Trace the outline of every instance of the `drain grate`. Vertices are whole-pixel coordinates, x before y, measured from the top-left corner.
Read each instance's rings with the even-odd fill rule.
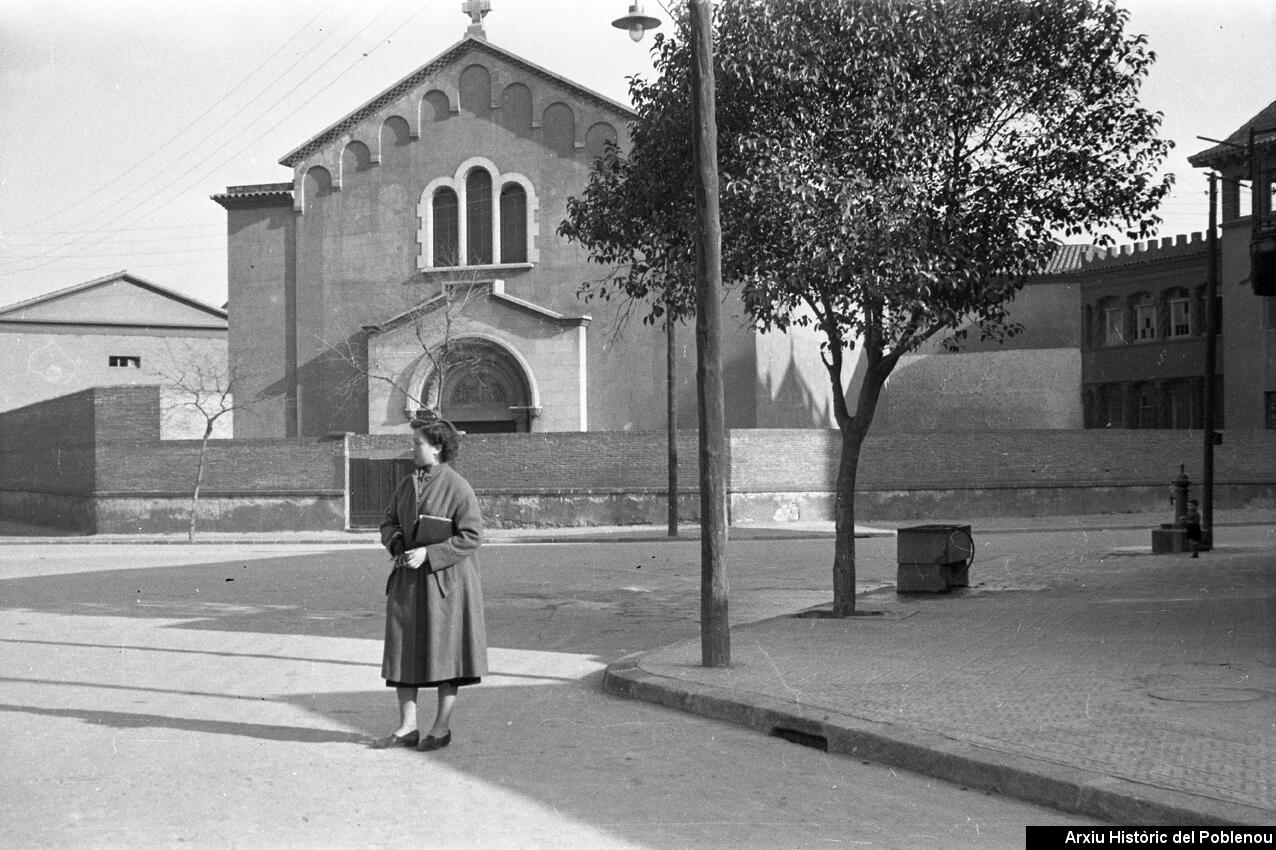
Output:
[[[772,728],[770,735],[794,743],[827,752],[828,748],[828,739],[824,736],[790,728],[777,726]]]

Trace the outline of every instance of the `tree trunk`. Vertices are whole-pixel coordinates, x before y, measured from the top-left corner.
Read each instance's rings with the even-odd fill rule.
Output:
[[[834,598],[832,615],[836,617],[849,617],[855,614],[856,573],[855,550],[855,514],[854,505],[858,465],[863,444],[876,411],[882,388],[895,362],[895,357],[884,360],[880,353],[865,345],[866,364],[853,415],[849,413],[844,402],[838,405],[838,421],[841,434],[841,453],[836,487],[835,518],[835,553],[833,571]],[[841,387],[842,358],[835,358],[830,370],[836,399],[844,399]]]
[[[855,520],[854,503],[859,456],[865,433],[857,424],[841,430],[841,451],[836,488],[835,515],[835,552],[833,570],[834,601],[832,613],[834,617],[849,617],[855,613],[856,577],[855,544]]]
[[[211,432],[211,423],[206,429],[202,439],[198,456],[196,478],[193,490],[190,511],[188,531],[188,541],[194,542],[196,533],[196,522],[198,503],[204,468],[207,443]]]
[[[667,452],[667,501],[668,537],[676,537],[679,533],[677,423],[676,350],[674,316],[671,308],[666,315],[667,439],[668,443]]]

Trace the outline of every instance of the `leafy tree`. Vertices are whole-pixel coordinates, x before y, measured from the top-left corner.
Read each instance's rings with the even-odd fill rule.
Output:
[[[1015,332],[1007,303],[1064,238],[1122,230],[1131,238],[1150,237],[1172,178],[1156,176],[1171,143],[1157,138],[1161,117],[1140,107],[1137,93],[1155,58],[1143,36],[1125,33],[1128,14],[1110,2],[1071,0],[733,0],[717,4],[715,25],[724,271],[760,331],[812,325],[819,333],[842,443],[837,484],[833,614],[855,613],[854,496],[859,455],[886,380],[901,356],[934,338],[956,347],[970,330],[997,340]],[[630,80],[636,112],[629,151],[612,150],[597,164],[583,193],[570,201],[561,233],[581,243],[596,261],[629,266],[600,285],[605,294],[648,300],[654,313],[663,299],[687,304],[687,279],[651,273],[692,250],[687,38],[681,33],[655,40],[655,80]]]

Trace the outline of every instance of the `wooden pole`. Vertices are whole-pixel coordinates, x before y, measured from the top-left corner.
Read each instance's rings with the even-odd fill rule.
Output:
[[[1216,408],[1215,380],[1216,376],[1218,311],[1217,306],[1220,258],[1219,253],[1217,211],[1218,175],[1212,171],[1209,176],[1209,230],[1207,235],[1208,261],[1204,316],[1205,328],[1205,364],[1204,391],[1202,491],[1201,506],[1203,547],[1211,550],[1213,541],[1214,459]]]
[[[702,665],[708,667],[730,666],[730,641],[728,611],[728,585],[725,570],[726,531],[725,450],[725,424],[720,351],[721,245],[711,10],[710,0],[689,0],[694,153],[696,178],[697,234],[696,271],[697,280],[696,317],[701,545],[701,625]]]

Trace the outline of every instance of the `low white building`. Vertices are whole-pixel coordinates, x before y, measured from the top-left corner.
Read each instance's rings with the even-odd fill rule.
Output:
[[[227,381],[227,311],[123,271],[0,308],[0,359],[7,367],[0,375],[0,410],[10,410],[92,387],[128,385],[157,385],[161,386],[162,435],[166,440],[202,437],[205,420],[188,404],[194,397],[189,388],[201,386],[205,394]],[[232,437],[232,420],[228,414],[217,421],[213,437]]]

